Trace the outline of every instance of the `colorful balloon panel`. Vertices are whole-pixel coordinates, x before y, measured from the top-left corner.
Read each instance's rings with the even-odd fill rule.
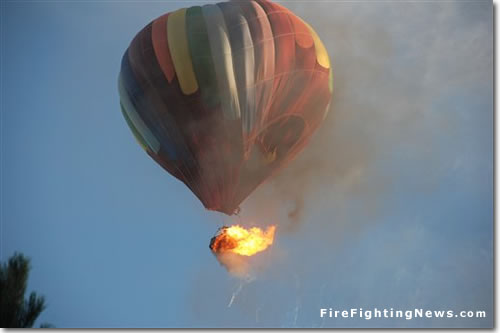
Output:
[[[175,177],[184,182],[207,208],[231,215],[237,210],[241,202],[263,182],[288,164],[308,143],[311,136],[326,117],[332,93],[332,74],[329,57],[325,47],[312,27],[283,6],[267,1],[234,1],[180,9],[157,18],[137,34],[123,56],[119,81],[120,104],[123,115],[138,142],[154,160]]]

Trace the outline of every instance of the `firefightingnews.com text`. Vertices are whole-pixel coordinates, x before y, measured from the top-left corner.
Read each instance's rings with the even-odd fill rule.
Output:
[[[320,308],[320,318],[363,318],[366,320],[370,320],[374,318],[404,318],[407,320],[422,318],[487,318],[486,311],[480,311],[464,310],[460,311],[448,310],[426,310],[422,309],[404,310],[394,310],[393,308],[387,309],[388,308],[380,309],[376,308],[369,310],[365,310],[361,308],[352,308],[348,310],[336,310],[332,308]]]

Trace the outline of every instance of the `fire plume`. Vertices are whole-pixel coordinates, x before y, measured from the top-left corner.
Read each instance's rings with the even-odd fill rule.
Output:
[[[273,243],[275,230],[277,228],[273,225],[268,227],[265,231],[257,227],[254,227],[247,229],[239,225],[229,226],[225,226],[219,229],[218,233],[211,239],[210,248],[214,253],[230,252],[244,256],[251,256],[259,252],[263,251]]]

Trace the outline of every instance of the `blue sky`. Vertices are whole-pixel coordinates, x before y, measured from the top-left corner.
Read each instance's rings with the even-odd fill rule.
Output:
[[[153,162],[136,143],[120,112],[117,82],[121,58],[133,36],[152,19],[164,13],[196,2],[2,2],[2,209],[1,260],[19,250],[33,259],[29,287],[47,296],[48,307],[38,320],[62,327],[416,327],[491,327],[493,318],[493,4],[489,1],[419,3],[375,2],[282,2],[314,27],[330,52],[334,73],[334,96],[330,115],[305,152],[275,179],[258,189],[242,206],[241,220],[206,211],[189,190]],[[254,281],[246,283],[228,274],[208,250],[209,239],[223,223],[278,224],[275,246],[254,261]],[[353,307],[446,310],[486,310],[487,319],[370,319],[319,319],[320,307],[343,310]],[[288,218],[287,211],[301,203],[301,215],[295,220]],[[230,298],[242,286],[229,308]]]

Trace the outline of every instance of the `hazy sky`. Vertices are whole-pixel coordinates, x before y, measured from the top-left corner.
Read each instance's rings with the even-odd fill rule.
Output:
[[[1,261],[19,250],[33,259],[29,288],[45,295],[49,306],[37,322],[47,321],[58,327],[347,327],[492,326],[493,316],[493,3],[476,0],[469,2],[324,1],[282,2],[314,27],[329,51],[334,73],[334,93],[331,113],[307,150],[275,180],[259,188],[242,207],[241,219],[206,211],[189,190],[152,161],[136,143],[121,114],[117,86],[121,58],[133,36],[151,20],[168,11],[201,2],[140,2],[2,1],[2,106],[2,158]],[[254,280],[247,283],[229,275],[208,250],[209,239],[223,223],[278,224],[275,245],[252,262]],[[487,319],[320,319],[320,307],[342,310],[353,307],[440,310],[486,310]],[[230,307],[231,296],[239,290]]]

